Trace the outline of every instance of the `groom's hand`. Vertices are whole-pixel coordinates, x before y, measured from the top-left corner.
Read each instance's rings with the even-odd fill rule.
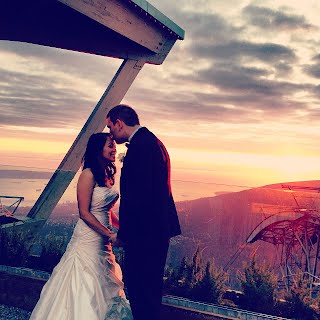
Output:
[[[121,240],[117,238],[117,233],[115,233],[110,236],[110,240],[113,246],[117,247],[121,247],[123,246],[123,242]]]

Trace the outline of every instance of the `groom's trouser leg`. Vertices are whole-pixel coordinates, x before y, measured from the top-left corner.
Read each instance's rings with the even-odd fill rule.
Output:
[[[135,248],[127,248],[125,259],[125,279],[133,315],[135,320],[159,320],[162,301],[163,275],[168,248],[168,240],[158,245],[153,246],[144,244]]]

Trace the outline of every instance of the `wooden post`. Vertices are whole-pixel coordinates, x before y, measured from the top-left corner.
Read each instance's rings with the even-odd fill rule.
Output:
[[[105,118],[110,108],[120,103],[146,61],[142,59],[140,60],[124,60],[111,82],[85,124],[56,171],[32,208],[28,214],[28,218],[47,220],[56,205],[79,169],[80,168],[85,148],[89,138],[93,133],[100,132],[105,128],[106,124]]]

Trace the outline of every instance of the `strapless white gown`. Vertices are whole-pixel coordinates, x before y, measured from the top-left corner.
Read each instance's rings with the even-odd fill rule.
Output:
[[[88,226],[83,220],[79,219],[75,227],[73,234],[65,252],[57,266],[54,269],[50,278],[45,285],[42,290],[40,298],[29,319],[36,320],[133,320],[129,303],[125,296],[121,268],[117,263],[110,244],[104,245],[102,241],[102,237]],[[110,227],[111,220],[110,209],[111,204],[118,198],[118,194],[113,188],[99,187],[95,187],[93,191],[91,206],[91,212],[102,223]]]

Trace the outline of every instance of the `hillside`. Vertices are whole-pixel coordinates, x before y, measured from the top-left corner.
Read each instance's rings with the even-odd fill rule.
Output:
[[[182,235],[172,239],[167,262],[172,265],[178,265],[184,256],[190,259],[199,246],[204,260],[214,259],[217,266],[226,267],[230,264],[229,273],[233,282],[235,281],[237,272],[243,269],[243,264],[249,261],[251,255],[255,253],[259,261],[272,263],[276,254],[275,247],[259,240],[253,244],[246,244],[246,240],[255,227],[268,216],[272,214],[290,215],[288,208],[295,208],[320,209],[320,195],[319,191],[320,181],[310,181],[283,183],[276,184],[230,193],[225,193],[210,197],[176,203],[182,229]],[[50,218],[51,222],[75,223],[78,218],[77,207],[76,203],[64,203],[57,206]],[[20,208],[20,214],[28,213],[28,208]],[[293,191],[288,191],[288,184]],[[114,207],[116,213],[118,208]]]
[[[247,238],[254,228],[270,214],[290,215],[290,211],[282,209],[288,207],[297,208],[297,204],[302,208],[319,209],[320,193],[302,191],[288,192],[279,184],[221,195],[189,201],[178,202],[177,207],[182,227],[183,235],[174,239],[172,244],[171,261],[178,263],[184,255],[190,258],[198,247],[202,250],[204,260],[213,258],[218,266],[223,267],[232,262],[234,255],[240,255],[232,264],[229,270],[234,279],[238,269],[242,269],[244,263],[249,261],[251,256],[254,252],[260,262],[273,262],[275,254],[275,247],[260,240],[253,244],[245,245]],[[320,186],[320,181],[296,182],[295,186],[315,188]],[[259,204],[264,204],[265,209]]]

